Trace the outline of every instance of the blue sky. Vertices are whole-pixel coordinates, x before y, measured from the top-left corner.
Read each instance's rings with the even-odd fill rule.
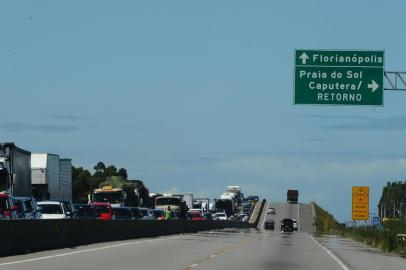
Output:
[[[284,201],[287,188],[299,188],[302,202],[314,200],[343,221],[351,219],[351,185],[369,185],[371,189],[371,211],[375,210],[382,187],[388,181],[406,178],[406,113],[404,109],[406,93],[385,91],[384,107],[293,106],[293,56],[295,48],[336,49],[364,49],[385,50],[385,70],[406,71],[404,25],[405,1],[215,1],[99,1],[14,1],[0,4],[0,86],[2,106],[0,125],[0,141],[14,141],[21,147],[34,152],[49,152],[72,158],[74,165],[90,168],[100,160],[127,168],[131,178],[142,178],[152,191],[177,191],[192,192],[202,196],[218,197],[228,184],[241,184],[246,194],[258,194],[273,201]]]

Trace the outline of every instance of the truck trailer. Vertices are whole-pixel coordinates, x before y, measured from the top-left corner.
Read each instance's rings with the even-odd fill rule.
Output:
[[[287,202],[290,203],[298,203],[298,200],[299,194],[298,190],[288,190],[287,193]]]
[[[72,200],[72,168],[71,159],[60,159],[59,155],[47,153],[31,153],[31,169],[33,196],[38,200]]]
[[[6,193],[12,196],[28,197],[32,196],[31,175],[31,170],[30,166],[31,158],[31,153],[18,147],[13,143],[0,143],[0,193]]]

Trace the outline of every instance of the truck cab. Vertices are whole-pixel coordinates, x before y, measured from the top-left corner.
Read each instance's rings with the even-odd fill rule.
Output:
[[[167,211],[169,207],[171,211],[175,212],[179,212],[182,202],[182,198],[181,196],[171,195],[166,195],[158,197],[157,197],[155,201],[155,208],[160,209],[162,209],[163,211]]]
[[[225,212],[228,217],[232,216],[234,213],[234,201],[231,199],[219,199],[215,201],[215,212]]]
[[[90,199],[90,203],[107,203],[111,205],[111,207],[121,207],[125,206],[126,194],[123,190],[123,189],[118,188],[114,188],[111,186],[105,186],[99,189],[95,189],[92,194]]]

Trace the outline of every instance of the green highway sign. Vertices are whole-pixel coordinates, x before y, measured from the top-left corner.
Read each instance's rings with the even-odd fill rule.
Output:
[[[365,51],[343,50],[295,50],[295,66],[294,89],[294,104],[331,105],[360,105],[383,106],[384,55],[384,51]]]

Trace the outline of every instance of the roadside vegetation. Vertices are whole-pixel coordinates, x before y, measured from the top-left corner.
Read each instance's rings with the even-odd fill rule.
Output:
[[[316,217],[315,220],[316,233],[319,234],[340,234],[344,228],[345,227],[338,222],[337,222],[333,216],[318,205],[314,202],[313,203]]]
[[[406,220],[388,220],[381,226],[370,226],[346,227],[345,224],[341,224],[335,220],[333,216],[315,203],[313,203],[316,217],[315,219],[316,233],[321,234],[332,234],[339,235],[353,239],[384,251],[395,252],[403,256],[406,256],[406,239],[397,235],[401,234],[406,234]]]

